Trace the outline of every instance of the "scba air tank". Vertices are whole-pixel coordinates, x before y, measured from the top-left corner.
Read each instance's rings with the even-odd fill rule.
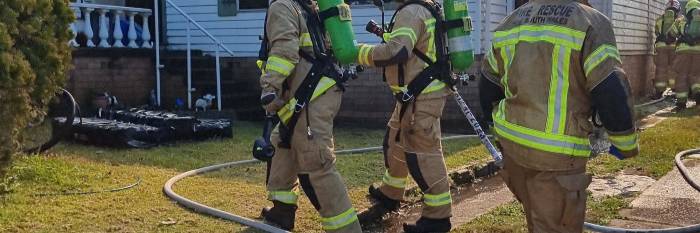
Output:
[[[448,37],[449,54],[453,72],[465,72],[473,64],[474,60],[473,48],[471,38],[472,24],[469,16],[467,0],[444,0],[444,13],[446,21],[461,20],[464,22],[464,27],[458,27],[449,29],[447,33]]]
[[[351,14],[349,5],[345,4],[343,0],[318,0],[318,6],[322,16],[330,12],[335,12],[337,9],[337,14],[333,13],[332,16],[325,18],[323,23],[324,23],[326,31],[330,34],[333,53],[338,61],[342,64],[349,64],[355,62],[358,54],[357,43],[352,26]]]

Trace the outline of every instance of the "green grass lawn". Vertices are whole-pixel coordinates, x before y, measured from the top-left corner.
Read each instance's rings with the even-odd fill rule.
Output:
[[[162,194],[162,186],[167,179],[181,172],[209,165],[251,158],[250,153],[251,142],[259,135],[260,125],[255,123],[236,122],[233,139],[186,143],[145,150],[117,150],[62,143],[48,155],[18,158],[12,171],[11,193],[0,196],[0,232],[211,232],[246,231],[240,225],[194,213],[175,204]],[[201,203],[252,218],[257,217],[261,208],[269,203],[265,200],[264,181],[265,170],[262,164],[236,168],[183,180],[174,187],[176,192]],[[621,170],[631,170],[657,178],[672,168],[672,156],[679,150],[700,146],[700,118],[689,115],[685,118],[673,118],[642,134],[642,154],[637,158],[626,161],[618,161],[609,157],[598,158],[592,162],[591,171],[599,175],[612,174]],[[339,156],[337,165],[347,184],[355,207],[361,209],[367,207],[366,188],[370,183],[378,181],[383,173],[383,161],[380,153],[367,153],[358,155]],[[524,230],[524,220],[519,205],[514,203],[503,206],[457,230],[461,232],[515,232]],[[486,150],[477,141],[455,140],[444,143],[448,167],[452,169],[489,160]],[[380,145],[384,130],[337,129],[337,149]],[[602,223],[616,217],[617,210],[629,203],[626,199],[614,198],[592,201],[589,205],[591,218]],[[138,177],[143,180],[139,186],[127,191],[80,196],[34,196],[41,193],[111,188],[133,183]],[[301,209],[297,218],[297,229],[305,231],[320,231],[317,214],[306,198],[300,198]]]
[[[679,152],[689,149],[700,147],[700,109],[695,108],[676,115],[668,115],[669,119],[641,133],[641,150],[640,155],[634,158],[622,161],[610,156],[603,156],[592,160],[589,164],[589,172],[597,176],[604,176],[613,175],[621,171],[636,174],[649,176],[658,179],[674,168],[674,156]],[[482,216],[459,228],[455,232],[475,233],[480,232],[496,233],[519,232],[528,232],[522,207],[519,203],[515,202],[497,208],[489,213]],[[587,220],[599,224],[607,224],[611,220],[620,217],[618,210],[628,207],[633,198],[609,197],[597,200],[589,198],[587,216]]]
[[[161,190],[165,181],[178,173],[209,165],[233,161],[251,159],[250,149],[254,138],[258,137],[261,125],[256,123],[236,122],[233,139],[181,144],[145,150],[134,149],[126,150],[109,149],[64,143],[53,149],[49,155],[17,158],[12,174],[15,179],[12,192],[0,198],[0,232],[207,232],[242,231],[246,229],[239,225],[194,213],[177,205],[164,196]],[[207,205],[252,218],[257,217],[261,208],[268,204],[264,187],[265,168],[261,163],[222,171],[183,180],[174,187],[175,191],[184,196]],[[367,153],[356,155],[338,156],[337,167],[348,185],[355,208],[362,209],[370,205],[365,197],[367,185],[379,181],[383,172],[383,160],[380,153]],[[456,168],[488,160],[485,149],[476,141],[455,140],[444,143],[449,168]],[[339,149],[381,145],[384,130],[338,129],[336,142]],[[128,191],[80,196],[35,196],[33,194],[69,191],[112,188],[132,183],[139,177],[144,181],[137,187]],[[301,209],[297,218],[297,228],[306,231],[321,231],[317,214],[306,198],[300,198]]]

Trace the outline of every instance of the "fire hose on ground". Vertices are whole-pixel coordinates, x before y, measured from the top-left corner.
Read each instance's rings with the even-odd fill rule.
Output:
[[[183,179],[193,176],[218,171],[224,169],[240,166],[254,164],[262,162],[258,160],[241,160],[243,161],[238,161],[215,165],[210,166],[189,171],[178,175],[168,180],[165,184],[163,190],[166,196],[167,196],[179,204],[196,212],[228,220],[260,230],[273,233],[282,233],[289,232],[267,224],[218,209],[204,205],[184,197],[174,192],[172,188],[174,184]],[[369,147],[365,148],[343,150],[337,151],[336,154],[342,154],[365,153],[381,150],[381,147]],[[476,138],[480,135],[457,135],[455,136],[444,137],[442,140],[449,140],[469,138]]]
[[[603,226],[590,223],[585,223],[586,228],[592,231],[604,233],[674,233],[695,233],[700,232],[700,224],[685,227],[681,227],[664,229],[628,229],[612,227]],[[700,193],[700,186],[698,181],[694,180],[689,171],[682,161],[684,157],[694,154],[700,154],[700,148],[696,149],[688,150],[678,153],[675,158],[675,164],[681,174],[688,183],[696,190]]]
[[[173,177],[166,182],[163,189],[164,194],[179,204],[196,212],[228,220],[260,230],[273,233],[282,233],[289,232],[261,222],[201,204],[180,195],[173,191],[173,185],[179,181],[188,177],[194,176],[239,166],[259,163],[259,160],[243,160],[210,166],[189,171]],[[623,229],[613,228],[586,223],[586,228],[596,231],[607,233],[630,232],[630,233],[645,232],[680,233],[700,231],[700,225],[697,225],[684,228],[649,231],[650,230],[637,231],[633,229]],[[676,158],[676,164],[686,179],[694,184],[697,190],[697,182],[692,181],[687,170],[680,160],[687,155],[700,152],[700,149],[680,153]],[[472,126],[480,128],[475,118],[462,98],[456,93],[455,98]],[[369,147],[363,148],[335,151],[338,154],[364,153],[381,150],[383,147]],[[479,135],[461,135],[442,138],[445,140],[458,139],[465,138],[479,138],[483,141],[488,141],[488,137],[483,131],[475,130],[482,133]],[[662,98],[635,107],[641,107],[651,105],[662,102],[666,98]],[[473,117],[474,121],[470,121]]]

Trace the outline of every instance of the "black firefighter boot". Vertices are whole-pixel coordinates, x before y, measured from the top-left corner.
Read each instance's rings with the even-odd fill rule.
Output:
[[[398,210],[400,207],[400,201],[391,199],[380,191],[379,186],[373,184],[369,188],[369,197],[377,202],[366,211],[364,211],[358,215],[359,223],[364,224],[378,220],[376,219],[380,219],[386,214]]]
[[[295,205],[287,204],[277,201],[273,201],[273,207],[267,207],[263,208],[261,215],[266,223],[269,223],[278,227],[285,230],[290,231],[294,229],[295,213],[298,207]]]
[[[449,218],[441,219],[433,219],[422,217],[414,224],[410,224],[404,223],[403,228],[405,233],[420,233],[449,232],[451,229],[451,222]]]
[[[370,197],[379,202],[379,203],[387,212],[391,212],[397,210],[400,206],[400,201],[392,199],[387,196],[383,193],[381,191],[378,185],[373,184],[369,188],[369,193]]]
[[[687,101],[685,100],[680,101],[680,99],[677,103],[676,101],[676,107],[673,109],[677,112],[679,112],[685,110],[687,106]]]

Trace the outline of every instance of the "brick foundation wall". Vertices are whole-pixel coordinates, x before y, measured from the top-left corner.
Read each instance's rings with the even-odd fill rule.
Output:
[[[117,97],[121,105],[130,106],[138,106],[147,104],[150,96],[150,91],[155,88],[155,80],[153,56],[153,50],[135,49],[111,49],[89,48],[80,48],[73,51],[73,68],[69,74],[67,82],[67,89],[72,92],[84,111],[87,111],[93,108],[92,103],[94,95],[101,93],[107,92]]]
[[[638,102],[644,100],[649,94],[653,92],[653,79],[655,71],[655,68],[652,55],[622,55],[623,64],[623,68],[625,71],[630,82],[633,95]]]

